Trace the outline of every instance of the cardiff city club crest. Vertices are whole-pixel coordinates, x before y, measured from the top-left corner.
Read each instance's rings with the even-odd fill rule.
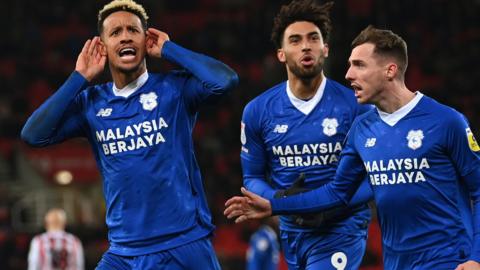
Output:
[[[158,97],[155,92],[151,92],[147,94],[141,94],[140,97],[140,103],[142,103],[143,109],[146,110],[151,111],[158,105],[157,100]]]
[[[408,133],[407,137],[406,137],[408,141],[408,147],[414,150],[415,150],[421,147],[422,145],[422,140],[424,139],[424,135],[422,130],[410,130]]]
[[[322,123],[323,131],[324,134],[330,137],[331,136],[335,135],[337,132],[337,127],[339,126],[338,122],[336,118],[325,118]]]

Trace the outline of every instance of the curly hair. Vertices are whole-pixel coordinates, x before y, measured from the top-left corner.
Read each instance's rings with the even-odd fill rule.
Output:
[[[327,42],[329,39],[331,28],[330,11],[333,5],[333,2],[328,2],[320,6],[315,0],[294,0],[287,5],[283,5],[275,18],[271,35],[271,39],[277,48],[281,48],[285,29],[291,24],[300,21],[305,21],[313,23],[320,29],[323,40]]]
[[[145,31],[147,28],[147,24],[148,16],[143,6],[137,3],[132,0],[114,0],[107,4],[99,11],[98,16],[98,20],[97,24],[98,32],[101,34],[103,30],[103,21],[111,14],[118,11],[126,11],[134,14],[140,18],[142,26]]]

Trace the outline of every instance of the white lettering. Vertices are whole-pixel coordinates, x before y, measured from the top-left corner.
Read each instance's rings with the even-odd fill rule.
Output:
[[[118,151],[119,153],[124,152],[128,151],[127,150],[126,146],[126,142],[122,141],[119,141],[118,144]]]
[[[115,138],[114,132],[110,129],[108,129],[107,132],[106,141],[108,141],[112,139],[116,139]]]
[[[274,155],[279,155],[283,156],[283,151],[281,146],[273,146],[272,149]]]
[[[116,128],[116,139],[122,139],[125,137],[121,134],[120,129],[120,128]]]
[[[102,144],[102,147],[105,155],[109,155],[109,151],[108,146],[107,144]]]
[[[98,142],[102,142],[105,141],[105,135],[103,130],[99,131],[96,131],[96,137]]]

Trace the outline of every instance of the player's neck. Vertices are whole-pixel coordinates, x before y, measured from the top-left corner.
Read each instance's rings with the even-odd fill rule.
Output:
[[[304,100],[308,100],[312,98],[316,93],[324,77],[323,72],[313,78],[309,79],[304,79],[293,75],[288,77],[289,86],[291,90],[295,97]]]
[[[407,88],[403,82],[402,83],[398,83],[389,88],[385,89],[384,93],[384,97],[379,100],[375,105],[382,111],[388,113],[392,113],[403,107],[415,97],[415,93],[414,93]]]
[[[138,78],[146,71],[146,67],[145,64],[143,64],[139,66],[139,68],[131,72],[127,72],[116,70],[112,70],[111,73],[112,78],[115,85],[118,89],[122,89],[123,88],[130,83]]]

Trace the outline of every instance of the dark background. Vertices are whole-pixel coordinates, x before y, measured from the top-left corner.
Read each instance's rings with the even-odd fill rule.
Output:
[[[26,260],[31,236],[42,231],[42,215],[48,207],[57,206],[65,208],[69,216],[68,230],[81,237],[85,250],[87,269],[93,269],[108,245],[104,220],[105,209],[101,191],[101,182],[86,141],[77,140],[55,147],[38,150],[27,147],[18,139],[20,131],[29,114],[59,87],[74,69],[77,56],[85,41],[96,34],[96,13],[109,1],[64,1],[57,0],[33,1],[0,1],[0,24],[2,28],[0,42],[0,269],[26,269]],[[285,67],[277,62],[274,48],[269,39],[273,18],[280,6],[289,1],[207,0],[195,1],[177,0],[173,1],[141,1],[150,17],[150,25],[168,33],[172,41],[192,50],[212,56],[225,62],[239,73],[240,86],[214,107],[202,108],[194,134],[197,157],[204,176],[206,189],[217,230],[214,244],[224,269],[243,269],[245,251],[249,237],[259,224],[253,222],[235,226],[221,215],[225,200],[238,192],[242,182],[239,158],[239,129],[242,109],[248,101],[270,87],[286,79]],[[333,29],[330,42],[330,55],[327,61],[326,76],[347,85],[344,77],[350,52],[350,42],[368,24],[393,30],[407,41],[409,48],[409,65],[406,78],[408,88],[421,92],[455,108],[466,115],[474,132],[478,136],[480,115],[480,95],[477,88],[480,77],[480,0],[432,0],[428,1],[398,0],[345,0],[335,2],[332,15]],[[381,269],[380,240],[377,227],[373,225],[364,269]],[[63,169],[73,172],[73,182],[66,185],[55,183],[55,173]],[[165,71],[175,67],[162,61],[149,61],[149,71]],[[108,70],[97,82],[109,80]]]

